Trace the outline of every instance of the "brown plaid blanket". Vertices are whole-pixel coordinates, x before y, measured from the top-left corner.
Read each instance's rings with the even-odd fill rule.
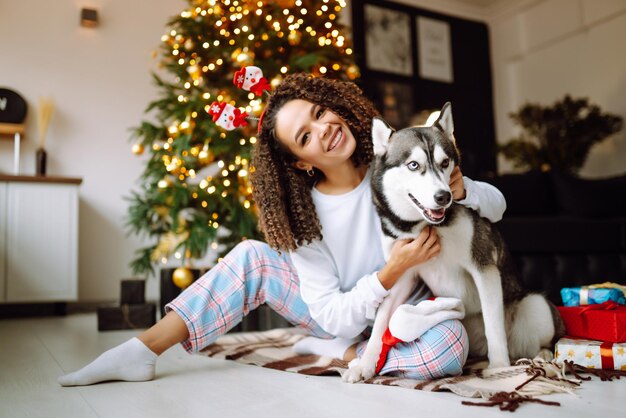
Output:
[[[524,360],[511,367],[488,369],[475,365],[467,367],[462,376],[448,377],[430,381],[421,381],[397,377],[376,376],[363,383],[377,384],[429,391],[450,391],[461,396],[474,398],[478,397],[490,400],[492,404],[495,397],[505,395],[508,403],[511,394],[532,401],[546,403],[541,401],[533,400],[534,396],[555,393],[572,393],[579,385],[582,380],[574,378],[565,378],[565,371],[554,363],[536,360]],[[300,329],[293,328],[284,328],[261,332],[232,333],[221,337],[217,342],[203,350],[201,354],[216,358],[225,359],[272,369],[309,375],[322,376],[330,375],[341,376],[347,369],[347,362],[331,358],[312,355],[303,356],[297,355],[292,351],[292,345],[305,336]],[[497,403],[501,408],[503,403]]]

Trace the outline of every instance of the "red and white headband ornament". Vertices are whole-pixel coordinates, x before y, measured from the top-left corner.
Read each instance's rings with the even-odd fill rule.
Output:
[[[228,103],[215,101],[211,105],[208,112],[212,117],[213,121],[219,126],[229,131],[248,124],[246,119],[258,119],[250,116],[245,112]],[[253,93],[258,96],[261,96],[265,90],[269,95],[270,86],[261,69],[255,66],[247,66],[234,73],[233,84],[242,89]],[[261,119],[259,119],[259,125],[258,129],[260,130]]]
[[[249,115],[245,112],[243,112],[239,109],[228,103],[215,101],[210,105],[209,112],[212,116],[213,121],[219,126],[229,131],[241,126],[245,126],[249,123],[245,120]]]
[[[253,93],[258,96],[262,96],[264,90],[268,91],[270,90],[270,86],[261,69],[255,66],[247,66],[241,68],[239,71],[235,72],[233,83],[239,88]]]

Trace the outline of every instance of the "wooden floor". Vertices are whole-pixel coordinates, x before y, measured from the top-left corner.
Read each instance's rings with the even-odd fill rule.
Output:
[[[62,388],[56,382],[58,376],[83,366],[103,351],[137,334],[133,331],[96,332],[96,314],[76,314],[65,317],[0,320],[0,417],[115,417],[223,417],[227,418],[246,417],[298,418],[355,417],[501,417],[508,413],[492,408],[461,406],[462,398],[450,393],[435,393],[363,384],[351,385],[342,383],[339,377],[309,377],[186,354],[179,345],[169,350],[157,361],[157,379],[141,383],[113,382],[86,387]],[[551,395],[543,398],[561,402],[563,406],[524,405],[513,415],[518,418],[559,417],[623,416],[626,405],[626,378],[619,381],[585,383],[576,395]]]

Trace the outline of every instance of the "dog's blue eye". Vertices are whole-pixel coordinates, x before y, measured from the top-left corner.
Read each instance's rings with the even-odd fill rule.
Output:
[[[420,168],[419,164],[415,161],[411,161],[407,164],[407,168],[412,171],[415,171],[419,169]]]

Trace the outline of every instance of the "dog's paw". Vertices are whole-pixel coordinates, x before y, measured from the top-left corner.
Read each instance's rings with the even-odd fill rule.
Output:
[[[490,360],[489,363],[488,368],[492,369],[495,368],[499,368],[506,367],[510,366],[510,362],[507,358],[506,360],[502,359],[504,360]]]
[[[536,355],[534,359],[539,359],[548,362],[552,361],[554,357],[552,351],[546,348],[542,348]]]
[[[356,383],[363,380],[366,380],[374,376],[375,372],[375,364],[372,366],[365,365],[361,359],[354,359],[349,363],[349,367],[342,376],[342,381],[349,383]]]

